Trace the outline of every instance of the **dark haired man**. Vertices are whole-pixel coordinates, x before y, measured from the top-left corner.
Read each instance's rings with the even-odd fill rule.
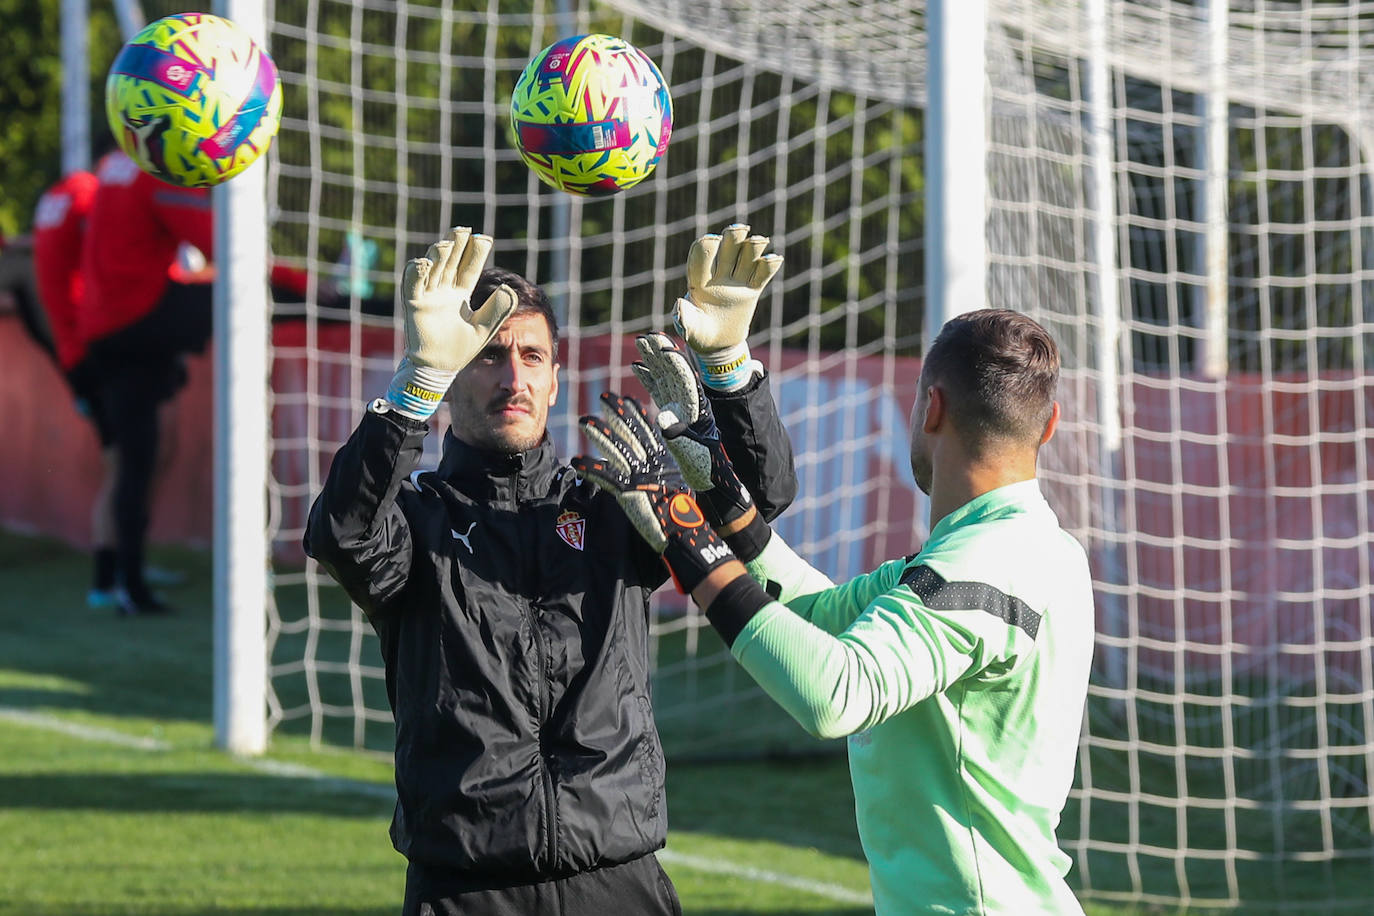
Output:
[[[516,274],[484,266],[493,240],[458,228],[407,267],[402,281],[407,350],[385,398],[375,400],[334,461],[308,522],[305,546],[365,612],[379,637],[389,699],[396,720],[394,845],[408,860],[404,914],[592,915],[680,913],[676,893],[652,854],[665,843],[664,759],[650,704],[648,597],[669,575],[659,556],[638,537],[612,498],[580,480],[556,455],[545,426],[558,394],[557,323],[543,290]],[[751,482],[779,513],[796,493],[791,453],[768,388],[760,375],[718,404],[748,436],[730,446],[781,474]],[[744,329],[779,259],[732,243],[714,258],[719,236],[707,236],[708,263],[690,294]],[[452,424],[437,471],[415,474],[430,416],[447,393]]]
[[[677,420],[678,404],[663,404],[658,421],[687,482],[700,492],[700,505],[664,471],[667,454],[635,407],[608,394],[606,418],[582,420],[605,460],[574,459],[574,469],[617,496],[643,536],[656,546],[744,668],[803,726],[818,737],[847,737],[859,830],[879,914],[1062,914],[1082,912],[1064,879],[1070,863],[1055,841],[1055,829],[1072,781],[1093,645],[1093,596],[1084,550],[1059,524],[1036,483],[1036,454],[1057,428],[1058,351],[1050,335],[1031,319],[1011,311],[983,309],[947,322],[924,360],[911,422],[911,463],[918,485],[930,496],[932,531],[921,551],[836,587],[801,560],[759,519],[719,445]]]

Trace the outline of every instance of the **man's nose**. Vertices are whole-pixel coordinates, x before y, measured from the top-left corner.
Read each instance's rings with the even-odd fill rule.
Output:
[[[511,350],[500,363],[500,380],[503,387],[513,391],[519,391],[528,386],[528,368],[518,353]]]

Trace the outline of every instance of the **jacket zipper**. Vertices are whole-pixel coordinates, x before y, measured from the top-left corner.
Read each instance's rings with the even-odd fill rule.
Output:
[[[550,869],[557,866],[557,845],[556,830],[557,822],[555,788],[553,782],[551,755],[546,751],[545,736],[549,705],[548,663],[539,616],[531,604],[521,601],[529,623],[538,666],[537,704],[540,769],[545,799],[546,813],[545,817],[546,847]],[[522,574],[524,581],[535,581],[531,558],[538,555],[538,550],[525,550]],[[518,508],[521,501],[518,472],[512,482],[512,492]],[[540,538],[537,527],[533,534],[536,549]]]
[[[546,670],[547,661],[538,616],[532,609],[527,607],[539,669],[538,702],[539,756],[546,808],[545,827],[547,839],[546,848],[550,868],[556,867],[556,803],[552,769],[551,754],[547,752],[545,742],[545,730],[548,712],[548,676]]]

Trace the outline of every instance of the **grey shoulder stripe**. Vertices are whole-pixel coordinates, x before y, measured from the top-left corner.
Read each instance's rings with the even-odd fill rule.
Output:
[[[1030,608],[1026,603],[987,584],[973,581],[948,582],[929,567],[923,564],[906,569],[899,580],[899,584],[908,586],[928,607],[938,610],[982,610],[999,618],[1009,625],[1020,628],[1032,639],[1036,637],[1042,616]]]

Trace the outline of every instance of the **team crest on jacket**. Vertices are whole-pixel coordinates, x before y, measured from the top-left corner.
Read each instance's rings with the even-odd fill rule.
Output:
[[[571,510],[566,510],[557,517],[555,529],[560,538],[571,547],[580,551],[584,550],[585,519],[576,512]]]

